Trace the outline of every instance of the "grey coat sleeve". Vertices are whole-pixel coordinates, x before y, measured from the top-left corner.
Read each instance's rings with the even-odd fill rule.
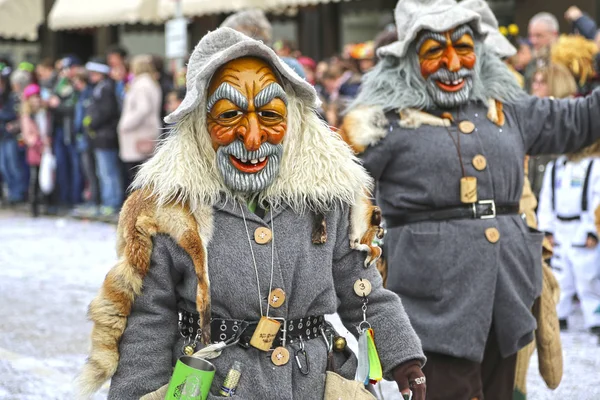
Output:
[[[379,271],[373,266],[365,269],[363,265],[365,254],[350,248],[349,239],[349,213],[347,209],[342,214],[342,219],[339,221],[333,267],[333,275],[339,304],[337,310],[345,327],[357,337],[357,328],[363,319],[362,310],[362,298],[356,295],[353,288],[355,281],[360,278],[369,280],[372,285],[372,291],[368,298],[367,319],[374,331],[375,342],[383,368],[384,378],[393,381],[392,372],[395,367],[407,361],[417,359],[424,365],[426,359],[422,350],[421,342],[411,325],[407,315],[398,296],[394,293],[383,288],[383,282]]]
[[[108,399],[113,400],[138,399],[142,396],[159,388],[168,382],[172,373],[173,361],[173,348],[178,338],[178,319],[175,287],[181,277],[174,265],[175,263],[171,256],[171,247],[177,244],[167,235],[158,235],[153,240],[153,247],[150,266],[147,274],[143,281],[142,293],[135,299],[126,327],[119,346],[120,358],[117,370],[112,379]]]
[[[597,90],[585,98],[569,99],[556,99],[528,97],[513,107],[521,133],[527,153],[533,156],[543,154],[563,154],[577,151],[591,144],[600,138],[600,90]]]

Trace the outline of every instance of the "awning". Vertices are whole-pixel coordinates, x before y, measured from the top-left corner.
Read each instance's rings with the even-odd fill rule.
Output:
[[[109,25],[143,23],[154,23],[161,22],[157,16],[157,0],[97,0],[93,1],[81,0],[56,0],[56,1],[49,15],[48,22],[50,29],[55,30],[59,30],[74,29]]]
[[[0,37],[6,38],[25,39],[32,41],[38,39],[38,26],[43,23],[44,18],[43,5],[43,0],[0,0]]]
[[[338,2],[351,0],[182,0],[182,10],[184,15],[189,17],[220,13],[229,13],[251,8],[259,8],[268,11],[272,11],[276,10],[281,12],[282,8],[312,5],[320,3]],[[163,19],[167,19],[172,18],[175,14],[175,0],[159,0],[158,11],[158,15]]]

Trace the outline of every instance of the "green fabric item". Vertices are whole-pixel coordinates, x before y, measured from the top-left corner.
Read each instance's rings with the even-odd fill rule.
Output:
[[[256,198],[251,199],[253,200],[248,201],[247,206],[249,210],[253,213],[257,212],[256,211],[257,206],[258,202],[257,202]]]
[[[527,396],[526,397],[526,393],[521,392],[520,390],[515,388],[513,392],[513,400],[526,400]]]

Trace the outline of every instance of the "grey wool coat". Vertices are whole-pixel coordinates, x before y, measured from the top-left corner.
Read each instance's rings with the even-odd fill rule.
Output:
[[[419,342],[396,293],[383,289],[381,277],[375,267],[363,268],[365,254],[349,248],[349,208],[343,205],[326,215],[328,241],[323,244],[313,244],[311,240],[314,218],[311,213],[299,214],[286,207],[275,209],[272,222],[269,213],[262,219],[243,206],[250,235],[260,226],[274,230],[274,241],[264,246],[251,240],[258,268],[262,303],[265,310],[271,267],[271,245],[275,245],[273,288],[282,288],[287,296],[282,308],[271,308],[271,316],[292,319],[338,312],[347,328],[353,333],[362,319],[361,300],[353,291],[353,284],[357,278],[369,279],[373,285],[373,291],[369,296],[368,319],[375,331],[375,338],[386,377],[399,364],[412,359],[425,360]],[[194,312],[196,303],[197,277],[189,255],[168,235],[161,234],[154,237],[150,267],[143,283],[144,290],[135,300],[119,348],[121,360],[111,383],[109,399],[133,399],[155,390],[169,381],[174,363],[182,353],[183,339],[178,332],[178,307]],[[260,318],[256,278],[240,204],[229,201],[216,204],[213,208],[214,232],[207,249],[213,316],[254,321]],[[292,358],[286,365],[277,367],[270,361],[270,354],[251,348],[247,349],[237,346],[226,349],[221,356],[211,361],[217,368],[209,399],[219,398],[218,390],[235,359],[242,362],[242,376],[235,398],[260,400],[319,399],[323,397],[327,353],[324,341],[319,338],[305,342],[310,364],[309,376],[302,375]],[[336,353],[335,361],[338,373],[350,379],[355,378],[356,358],[350,353]]]
[[[440,353],[476,361],[482,360],[490,327],[496,330],[502,356],[509,356],[531,341],[536,324],[530,310],[534,300],[540,295],[542,282],[541,255],[543,234],[529,229],[520,215],[505,215],[489,220],[470,219],[439,222],[421,222],[388,229],[384,249],[388,263],[388,288],[399,295],[426,351]],[[522,193],[525,155],[558,154],[578,150],[600,138],[600,90],[586,98],[567,100],[556,100],[527,97],[516,104],[504,104],[505,125],[500,127],[487,119],[487,105],[473,102],[460,108],[460,120],[470,120],[477,127],[472,134],[458,133],[458,129],[450,128],[455,139],[459,134],[462,159],[467,176],[476,176],[479,200],[495,200],[496,204],[518,204]],[[383,138],[365,150],[361,157],[366,168],[377,181],[378,189],[377,201],[384,218],[414,211],[460,206],[459,181],[462,175],[457,152],[445,126],[423,125],[415,129],[403,128],[392,122]],[[478,154],[485,157],[488,165],[480,171],[474,167],[473,160]],[[496,243],[487,240],[486,233],[491,227],[497,229],[500,236]]]

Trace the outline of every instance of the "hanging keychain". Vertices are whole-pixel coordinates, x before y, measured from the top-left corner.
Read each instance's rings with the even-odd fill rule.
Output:
[[[371,291],[371,285],[369,281],[365,279],[360,279],[355,282],[354,289],[355,293],[362,298],[363,304],[361,308],[363,313],[363,319],[357,329],[359,334],[358,345],[358,365],[355,380],[361,382],[366,385],[370,383],[375,384],[382,380],[382,369],[381,364],[374,341],[374,331],[367,319],[367,312],[368,296]]]

